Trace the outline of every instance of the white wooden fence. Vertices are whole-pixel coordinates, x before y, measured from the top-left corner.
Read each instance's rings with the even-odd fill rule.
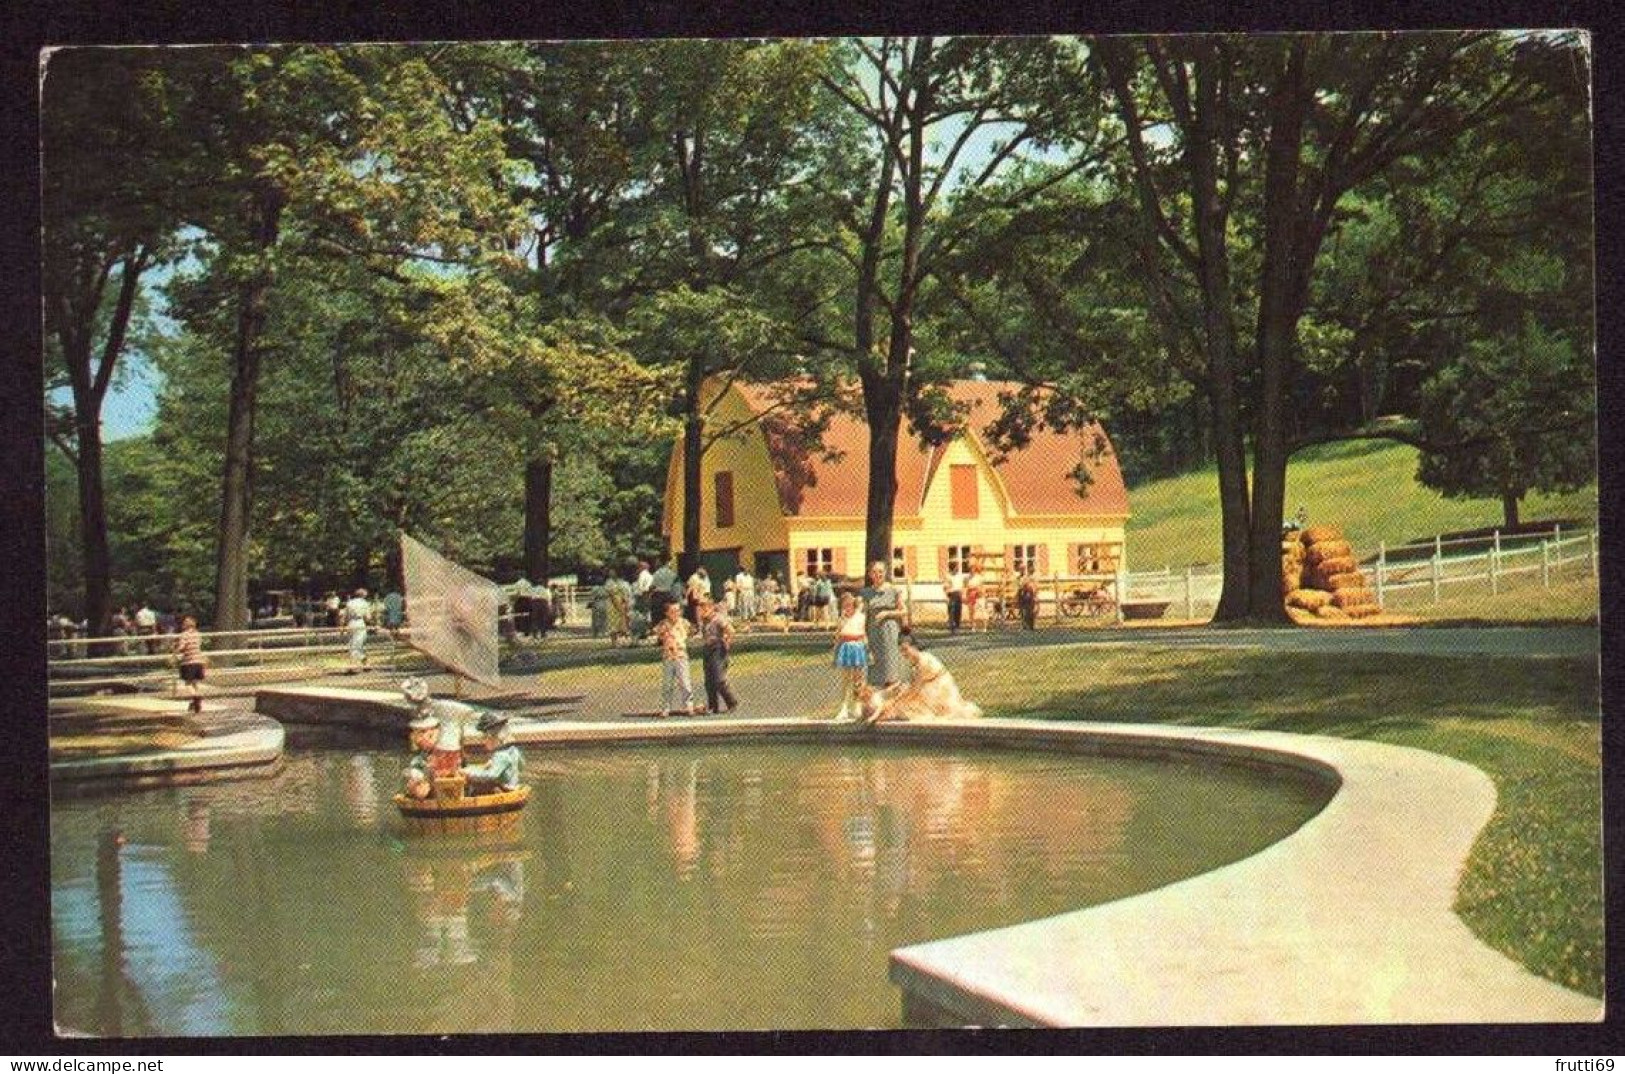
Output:
[[[1598,568],[1597,532],[1566,533],[1558,526],[1548,533],[1539,535],[1522,534],[1504,538],[1498,529],[1489,537],[1434,541],[1393,547],[1380,544],[1377,559],[1370,567],[1379,603],[1386,603],[1387,597],[1413,590],[1426,590],[1432,602],[1440,601],[1446,588],[1471,583],[1488,586],[1493,596],[1513,579],[1538,575],[1543,588],[1550,588],[1554,579],[1576,576],[1596,577]]]

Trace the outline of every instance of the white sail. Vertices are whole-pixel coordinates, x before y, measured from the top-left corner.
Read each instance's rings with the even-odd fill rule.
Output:
[[[496,584],[443,557],[424,544],[402,532],[401,545],[411,645],[450,670],[483,684],[494,685],[500,683],[498,640],[500,589]]]

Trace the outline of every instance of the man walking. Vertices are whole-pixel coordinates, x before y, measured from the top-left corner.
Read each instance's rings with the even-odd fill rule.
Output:
[[[366,645],[368,630],[368,621],[372,608],[366,588],[358,588],[353,596],[344,606],[345,623],[349,633],[349,654],[352,672],[363,669],[367,666]]]
[[[958,633],[962,620],[964,593],[966,577],[962,569],[950,569],[946,583],[947,610],[948,626],[951,633]]]
[[[700,609],[703,619],[702,632],[702,658],[705,688],[707,696],[707,711],[714,714],[723,711],[723,704],[729,713],[737,708],[738,702],[728,681],[728,659],[733,636],[732,626],[722,607],[707,597],[701,602]]]

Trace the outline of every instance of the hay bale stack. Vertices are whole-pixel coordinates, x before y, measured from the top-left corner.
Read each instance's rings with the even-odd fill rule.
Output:
[[[1290,607],[1297,607],[1314,612],[1332,603],[1332,594],[1320,590],[1299,588],[1289,593],[1286,598],[1286,604]]]
[[[1283,597],[1301,588],[1305,558],[1305,547],[1297,535],[1293,534],[1282,538],[1281,563]]]
[[[1310,567],[1306,574],[1315,588],[1329,589],[1328,580],[1333,577],[1358,571],[1358,564],[1352,555],[1324,559],[1317,565]]]
[[[1335,620],[1366,618],[1381,613],[1367,576],[1360,570],[1354,549],[1339,526],[1317,525],[1282,536],[1282,597],[1287,607],[1309,612],[1319,618]]]

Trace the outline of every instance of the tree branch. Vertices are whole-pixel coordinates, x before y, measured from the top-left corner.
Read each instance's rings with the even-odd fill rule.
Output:
[[[1199,267],[1197,255],[1175,230],[1164,212],[1160,194],[1156,187],[1143,140],[1138,108],[1129,85],[1129,74],[1124,56],[1119,53],[1115,44],[1108,48],[1103,41],[1096,50],[1118,104],[1119,115],[1124,123],[1135,183],[1145,218],[1165,245],[1194,273]]]

